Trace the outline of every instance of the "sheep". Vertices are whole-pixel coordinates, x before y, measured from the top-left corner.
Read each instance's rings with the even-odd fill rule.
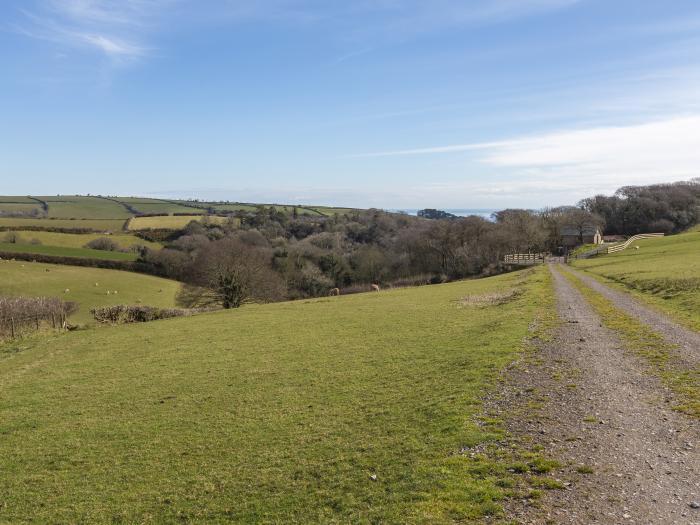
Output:
[[[111,295],[111,291],[108,290],[106,293],[106,295]]]
[[[336,288],[331,289],[329,295],[332,296],[339,296],[340,294],[340,289],[336,287]]]
[[[99,287],[99,283],[95,282],[97,283],[94,283],[95,288],[96,287]]]
[[[633,247],[636,249],[634,250],[638,250],[641,248],[638,246]]]
[[[67,288],[64,290],[64,294],[66,294],[70,293],[70,289]]]
[[[117,295],[118,293],[119,292],[115,290],[113,293],[113,294]]]
[[[375,292],[379,292],[380,290],[380,288],[378,284],[372,284],[371,287],[371,291]]]

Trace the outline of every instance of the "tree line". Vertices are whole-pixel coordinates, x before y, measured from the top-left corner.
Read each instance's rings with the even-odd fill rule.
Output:
[[[509,209],[496,212],[490,220],[477,216],[429,219],[433,212],[418,217],[372,209],[329,217],[291,216],[272,207],[260,207],[254,212],[240,212],[223,224],[191,223],[160,251],[145,250],[143,260],[157,267],[158,272],[186,283],[180,295],[181,305],[188,307],[221,306],[234,309],[249,300],[268,301],[324,296],[336,287],[347,293],[369,290],[372,283],[388,286],[429,284],[476,276],[491,275],[502,271],[500,261],[509,253],[562,252],[563,235],[578,235],[583,242],[584,233],[592,228],[600,228],[615,234],[631,234],[653,231],[676,232],[698,223],[700,218],[700,181],[620,189],[613,197],[598,196],[583,200],[578,205],[533,210]]]

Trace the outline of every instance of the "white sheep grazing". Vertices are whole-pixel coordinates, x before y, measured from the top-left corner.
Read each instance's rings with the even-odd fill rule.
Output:
[[[70,289],[67,288],[64,290],[64,294],[66,294],[70,293]]]
[[[641,248],[639,246],[635,246],[635,250],[639,250]]]
[[[96,282],[94,285],[96,287],[100,286],[98,285],[100,284]]]
[[[107,295],[111,295],[111,291],[108,290],[106,293]]]
[[[113,293],[116,295],[118,294],[118,291],[115,290]]]

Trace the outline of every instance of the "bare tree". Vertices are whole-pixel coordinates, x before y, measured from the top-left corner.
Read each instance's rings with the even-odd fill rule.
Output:
[[[249,301],[270,301],[284,296],[284,284],[279,275],[272,270],[271,265],[272,254],[269,250],[250,246],[234,239],[224,239],[207,244],[198,252],[186,277],[187,285],[183,286],[178,298],[179,302],[188,307],[202,307],[218,305],[226,309],[237,308]]]

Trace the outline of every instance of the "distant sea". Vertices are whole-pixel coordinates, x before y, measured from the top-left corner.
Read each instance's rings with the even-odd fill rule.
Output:
[[[457,216],[464,217],[472,215],[480,216],[490,220],[492,214],[499,210],[495,209],[458,209],[440,208],[436,208],[441,210],[452,214]],[[402,212],[406,213],[410,215],[416,215],[419,210],[417,209],[391,209],[388,211],[397,212]]]

